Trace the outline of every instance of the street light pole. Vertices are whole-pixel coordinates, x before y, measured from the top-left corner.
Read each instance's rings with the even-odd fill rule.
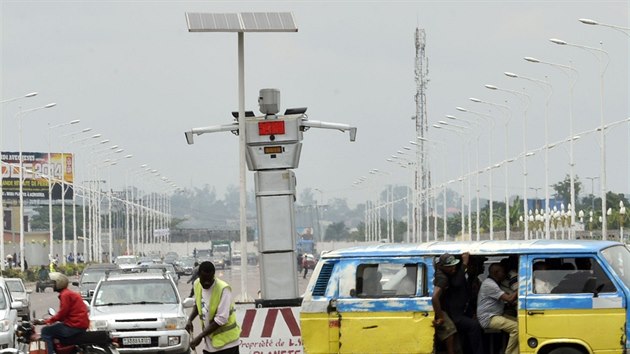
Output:
[[[53,235],[54,231],[53,226],[52,197],[53,189],[53,180],[57,177],[54,174],[51,156],[52,134],[51,135],[52,129],[80,123],[79,119],[51,126],[48,122],[48,148],[47,165],[48,169],[47,173],[48,179],[48,197],[49,219],[49,257],[53,257],[53,247],[54,239]],[[62,197],[65,193],[64,186],[65,169],[64,168],[65,162],[62,155],[61,164],[61,175],[59,179],[60,181]],[[62,211],[62,224],[65,220],[65,215]],[[66,264],[65,256],[61,264]],[[65,240],[65,232],[63,236]],[[66,252],[64,247],[64,251],[62,254]]]
[[[592,206],[591,211],[594,211],[594,180],[599,179],[599,177],[585,177],[585,179],[589,179],[591,182],[591,196]]]
[[[49,103],[47,105],[30,109],[25,110],[21,110],[17,113],[15,117],[18,121],[19,129],[19,199],[20,223],[19,221],[20,230],[20,269],[24,271],[24,212],[23,187],[24,177],[23,170],[22,147],[22,119],[26,113],[32,112],[43,109],[51,108],[57,105],[55,103]],[[4,236],[2,234],[2,239]]]
[[[609,63],[609,53],[602,49],[570,43],[559,39],[550,39],[551,42],[560,45],[565,45],[585,50],[593,54],[597,58],[600,69],[600,129],[600,160],[600,183],[602,203],[602,239],[607,240],[606,199],[606,151],[605,130],[603,104],[604,82],[604,75]],[[605,65],[600,55],[595,55],[595,51],[602,54],[607,58]]]
[[[5,267],[4,258],[4,218],[3,183],[4,168],[1,154],[3,145],[3,119],[2,110],[0,110],[0,270],[4,271]],[[16,97],[0,101],[0,104],[8,103],[25,98],[35,97],[39,93],[35,92],[32,92],[22,96]]]
[[[467,185],[468,203],[468,231],[469,239],[472,240],[472,203],[471,180],[470,175],[472,171],[470,160],[465,157],[465,146],[462,142],[462,170],[461,174],[462,188],[461,206],[462,210],[462,236],[464,235],[466,223],[465,222],[464,211],[465,185]],[[464,122],[470,127],[474,124],[477,130],[476,133],[475,157],[476,165],[476,171],[479,171],[479,150],[481,129],[478,121],[471,121],[451,115],[445,115],[449,119]],[[464,159],[466,159],[468,163],[468,175],[465,175],[464,170]],[[467,141],[469,150],[474,137],[471,133],[471,137]],[[477,216],[479,213],[479,204],[478,202],[479,196],[477,192]],[[464,179],[466,179],[466,183],[464,183]]]
[[[465,230],[464,204],[464,178],[466,178],[464,172],[465,148],[465,146],[462,142],[462,167],[461,165],[462,174],[460,180],[462,183],[461,216],[461,228],[462,238],[464,238]],[[463,132],[457,129],[451,129],[446,125],[442,125],[434,124],[433,127],[437,129],[443,129],[448,131],[453,132],[464,137]],[[469,230],[469,238],[472,239],[472,234]],[[467,209],[470,211],[470,202]],[[469,225],[471,225],[470,216],[469,218]],[[470,190],[469,195],[470,197]]]
[[[486,84],[485,87],[491,90],[502,91],[516,96],[523,101],[525,107],[523,113],[523,160],[522,164],[523,168],[523,212],[524,234],[524,238],[526,241],[529,237],[529,220],[527,198],[527,157],[530,156],[527,150],[527,114],[529,107],[531,104],[531,99],[529,95],[524,92],[501,88],[494,85]]]
[[[604,27],[608,27],[618,31],[624,34],[629,37],[630,37],[630,33],[627,31],[630,31],[630,28],[609,24],[600,23],[594,20],[590,19],[579,19],[577,20],[581,22],[588,25],[596,25]]]
[[[600,22],[590,19],[579,19],[579,21],[585,24],[590,25],[594,25],[598,26],[607,27],[622,33],[628,37],[630,38],[630,28],[611,24],[600,23]],[[630,126],[629,124],[628,137],[628,149],[630,152]],[[628,176],[629,176],[628,180],[630,183],[630,162],[629,164],[629,168],[628,172],[629,172]]]
[[[570,238],[575,239],[575,214],[574,210],[576,205],[575,196],[575,189],[574,185],[575,181],[574,170],[575,163],[574,162],[574,130],[573,107],[573,95],[574,87],[580,73],[574,68],[570,66],[544,61],[531,57],[525,57],[524,59],[529,62],[545,64],[558,69],[565,73],[570,80],[569,92],[570,96],[569,105],[569,132],[570,160],[569,164],[570,168],[570,205],[569,209],[570,215],[570,227],[569,232]],[[576,76],[571,77],[566,70],[572,71]]]
[[[504,151],[505,159],[508,160],[508,125],[511,118],[512,112],[510,108],[506,105],[499,104],[488,102],[475,98],[470,98],[470,100],[477,103],[481,103],[500,108],[504,109],[507,113],[506,120],[504,126],[505,132]],[[510,240],[510,221],[509,214],[510,209],[509,202],[509,192],[508,185],[509,181],[508,174],[508,164],[505,162],[504,171],[505,197],[505,209],[506,231],[506,240]]]
[[[545,238],[550,240],[550,221],[551,209],[549,205],[549,141],[548,132],[549,110],[549,104],[553,91],[551,84],[547,81],[519,75],[509,72],[504,72],[505,75],[511,78],[520,78],[532,82],[540,87],[545,87],[549,89],[545,104],[545,115],[544,120],[545,134],[545,154],[544,158],[545,180],[545,211],[544,215],[545,231]]]
[[[490,237],[491,241],[493,238],[493,203],[492,182],[493,178],[492,157],[493,133],[495,120],[491,115],[486,114],[469,110],[461,107],[456,107],[457,111],[465,112],[476,115],[480,118],[487,119],[491,126],[489,134],[488,153],[489,153],[488,157],[489,159],[487,164],[491,167],[488,169],[489,175],[489,215]],[[480,238],[480,229],[479,231],[480,224],[479,191],[479,177],[480,171],[478,167],[477,169],[477,213],[477,223],[476,227],[477,239],[478,241]]]

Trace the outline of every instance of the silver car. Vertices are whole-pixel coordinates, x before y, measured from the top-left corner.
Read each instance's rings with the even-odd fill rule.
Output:
[[[169,275],[161,273],[144,273],[135,273],[112,274],[101,280],[96,289],[90,305],[90,318],[92,329],[109,331],[119,344],[119,353],[189,353],[189,334],[185,328],[188,316],[184,308],[194,307],[194,300],[189,298],[182,302],[175,284]]]
[[[10,293],[14,301],[18,301],[22,303],[22,307],[17,310],[17,314],[24,320],[30,320],[30,295],[32,292],[32,290],[27,290],[24,285],[22,279],[18,278],[4,278]]]
[[[18,301],[13,301],[4,278],[0,278],[0,349],[11,348],[15,348],[15,328],[18,321],[17,309],[22,308],[22,303]]]

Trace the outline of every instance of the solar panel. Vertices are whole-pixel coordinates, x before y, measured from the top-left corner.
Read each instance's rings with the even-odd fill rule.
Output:
[[[279,13],[265,12],[260,13],[186,13],[186,16],[189,32],[297,32],[297,28],[292,13],[288,12]]]
[[[237,32],[242,31],[241,22],[239,18],[239,14],[233,13],[186,13],[186,15],[189,32]]]
[[[297,32],[297,28],[292,13],[288,12],[282,13],[241,13],[244,28],[246,32]]]

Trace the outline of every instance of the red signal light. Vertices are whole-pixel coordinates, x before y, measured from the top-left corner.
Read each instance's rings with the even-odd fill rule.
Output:
[[[268,121],[260,122],[258,124],[259,131],[259,135],[278,135],[285,134],[285,122],[282,120],[276,120],[272,121]]]

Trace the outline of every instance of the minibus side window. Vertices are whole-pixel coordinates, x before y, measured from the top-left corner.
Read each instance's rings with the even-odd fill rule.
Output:
[[[405,264],[399,263],[384,263],[376,264],[358,264],[356,275],[356,292],[352,295],[358,297],[380,297],[403,296],[415,296],[419,287],[424,294],[424,267],[414,263]]]
[[[584,293],[616,292],[615,287],[596,260],[592,257],[578,257],[574,258],[557,258],[535,259],[533,265],[533,275],[534,293],[541,294]]]
[[[626,286],[630,288],[630,252],[627,247],[623,245],[620,245],[607,248],[602,251],[603,256],[616,274],[623,282]]]

